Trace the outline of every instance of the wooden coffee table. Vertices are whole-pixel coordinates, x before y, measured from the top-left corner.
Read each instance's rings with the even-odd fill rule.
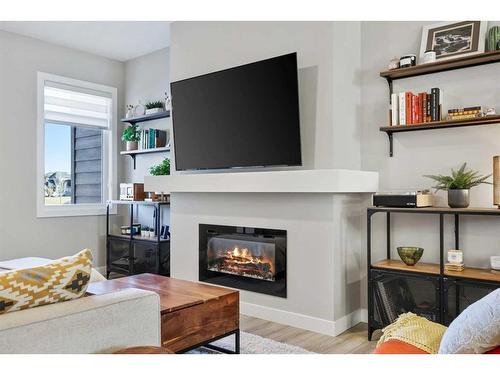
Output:
[[[194,282],[187,281],[151,274],[142,274],[132,276],[92,283],[88,285],[87,293],[94,295],[106,294],[120,289],[131,288],[143,289],[155,292],[160,295],[161,323],[161,336],[162,346],[175,353],[182,353],[203,346],[225,353],[238,354],[240,350],[239,311],[239,292],[236,290]],[[230,335],[235,335],[235,350],[233,351],[214,346],[210,343]]]

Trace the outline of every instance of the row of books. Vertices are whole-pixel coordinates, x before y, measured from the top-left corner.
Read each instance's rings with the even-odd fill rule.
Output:
[[[167,137],[167,132],[164,130],[155,129],[149,128],[151,129],[145,129],[141,131],[141,139],[139,143],[139,149],[142,150],[162,147],[166,147]]]
[[[442,107],[443,109],[443,94],[441,89],[437,88],[432,88],[430,93],[424,92],[416,94],[409,92],[393,93],[391,95],[390,114],[391,126],[398,125],[409,125],[418,124],[443,120]]]

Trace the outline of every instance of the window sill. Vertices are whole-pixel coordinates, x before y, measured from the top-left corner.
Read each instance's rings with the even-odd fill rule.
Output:
[[[79,204],[77,205],[58,205],[50,206],[42,205],[37,208],[37,218],[64,217],[87,216],[99,216],[106,215],[106,204]],[[110,214],[116,214],[116,207],[110,207]]]

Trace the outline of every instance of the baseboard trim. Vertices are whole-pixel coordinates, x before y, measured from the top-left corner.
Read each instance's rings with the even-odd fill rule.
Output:
[[[293,312],[286,311],[264,306],[244,302],[240,302],[240,310],[242,314],[266,320],[327,335],[336,336],[362,321],[363,311],[359,309],[335,321],[319,318]]]

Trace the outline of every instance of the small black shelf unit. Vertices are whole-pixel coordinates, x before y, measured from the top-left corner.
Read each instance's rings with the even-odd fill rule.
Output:
[[[424,64],[420,64],[412,67],[402,68],[380,72],[380,76],[386,79],[389,87],[389,105],[393,91],[393,81],[402,79],[454,70],[486,65],[500,62],[500,51],[492,51],[488,52],[464,57]],[[465,126],[495,124],[500,122],[500,116],[489,116],[477,119],[457,121],[439,121],[428,123],[399,126],[395,126],[392,130],[390,126],[380,127],[380,131],[385,132],[389,139],[389,157],[393,156],[393,133],[421,130],[431,130]]]
[[[399,313],[409,311],[426,317],[439,323],[447,325],[467,307],[463,301],[466,293],[466,302],[471,303],[500,286],[500,275],[489,270],[467,267],[463,272],[451,272],[444,269],[445,258],[444,229],[445,216],[452,216],[454,220],[455,248],[460,250],[460,216],[466,215],[487,216],[500,216],[500,209],[478,208],[455,209],[444,207],[416,208],[403,208],[369,207],[367,211],[367,268],[368,290],[368,337],[370,341],[374,331],[383,328],[395,319],[388,319],[388,314],[380,310],[380,301],[385,298],[387,303],[392,304]],[[400,261],[391,259],[391,214],[420,214],[437,215],[439,219],[439,264],[419,263],[414,266],[407,266]],[[385,213],[386,219],[386,259],[373,264],[371,255],[372,249],[372,216],[378,213]],[[404,301],[408,299],[406,295],[398,295],[392,300],[387,300],[387,294],[382,297],[380,290],[380,282],[393,283],[400,291],[413,289],[419,296],[427,293],[424,299],[428,300],[424,309],[416,305],[411,309],[405,308]]]
[[[138,123],[167,118],[171,116],[171,111],[165,111],[152,114],[121,119],[120,121],[124,123],[136,124]],[[165,147],[153,148],[149,149],[128,151],[121,151],[120,154],[123,155],[128,155],[132,158],[133,162],[133,169],[136,169],[136,155],[155,153],[166,152],[170,152],[170,146],[168,145]]]
[[[127,276],[147,272],[166,276],[170,276],[170,239],[161,238],[160,233],[162,225],[161,214],[161,208],[170,204],[166,202],[128,201],[111,200],[107,202],[106,229],[106,262],[107,268],[106,272],[107,278],[112,271]],[[155,237],[145,237],[133,234],[132,230],[126,235],[119,233],[110,233],[110,210],[113,205],[124,205],[128,206],[130,228],[134,223],[134,207],[140,206],[149,207],[154,210],[154,217]]]

